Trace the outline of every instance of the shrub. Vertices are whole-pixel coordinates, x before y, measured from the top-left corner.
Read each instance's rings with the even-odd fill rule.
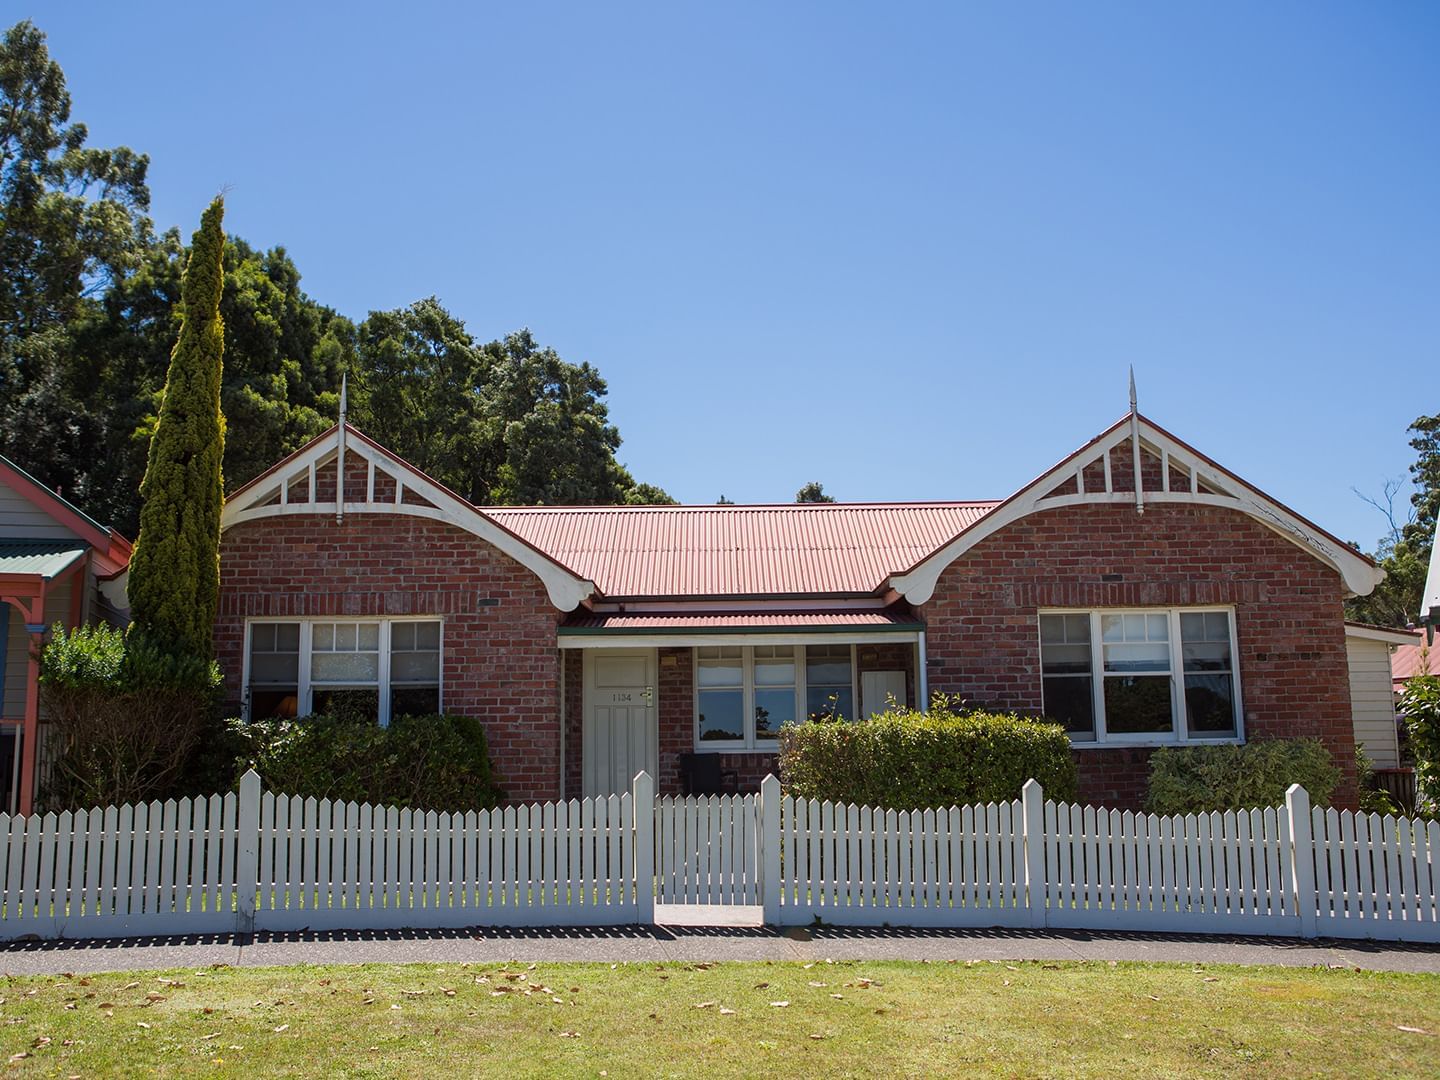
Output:
[[[1222,745],[1160,748],[1152,754],[1145,810],[1155,814],[1176,814],[1243,809],[1282,805],[1287,787],[1297,782],[1307,789],[1313,805],[1328,805],[1342,774],[1330,753],[1317,738],[1259,740],[1243,745]]]
[[[169,795],[185,769],[212,708],[221,677],[214,662],[170,654],[132,630],[127,632],[103,624],[67,631],[57,624],[41,654],[39,684],[46,715],[58,744],[40,801],[50,810],[141,801]]]
[[[385,728],[360,715],[314,715],[301,718],[228,723],[244,752],[238,769],[253,765],[266,788],[279,793],[445,811],[480,809],[496,806],[505,796],[495,783],[483,725],[476,719],[449,715],[399,716]]]
[[[1356,743],[1356,760],[1357,782],[1359,797],[1359,809],[1365,813],[1377,813],[1385,815],[1399,815],[1402,811],[1390,793],[1376,784],[1374,777],[1374,763],[1361,745]]]
[[[1049,797],[1067,800],[1075,795],[1076,773],[1068,736],[1060,725],[978,710],[965,710],[961,702],[936,694],[928,713],[898,707],[863,722],[786,725],[780,733],[780,770],[785,789],[794,796],[903,809],[936,807],[1016,799],[1028,778],[1039,779]]]
[[[1397,708],[1404,717],[1410,750],[1414,758],[1417,790],[1416,803],[1417,813],[1428,815],[1440,814],[1440,676],[1428,675],[1410,679],[1400,697]]]

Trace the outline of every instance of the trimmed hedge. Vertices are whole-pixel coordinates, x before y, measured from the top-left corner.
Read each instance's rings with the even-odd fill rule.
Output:
[[[266,789],[280,793],[440,811],[461,811],[493,808],[503,800],[504,793],[496,784],[483,725],[474,718],[448,715],[398,716],[385,728],[363,715],[312,715],[303,718],[228,722],[229,730],[241,752],[237,773],[253,765]]]
[[[1027,779],[1036,778],[1044,786],[1047,797],[1064,800],[1074,798],[1077,776],[1068,736],[1060,725],[1004,714],[965,709],[959,701],[936,694],[928,713],[900,707],[865,721],[789,724],[780,732],[780,776],[787,793],[799,797],[900,809],[930,808],[1016,799]]]
[[[1328,806],[1342,774],[1331,754],[1317,738],[1263,739],[1243,745],[1223,745],[1162,748],[1152,753],[1145,811],[1160,814],[1181,814],[1283,805],[1287,787],[1299,782],[1309,793],[1313,805]]]

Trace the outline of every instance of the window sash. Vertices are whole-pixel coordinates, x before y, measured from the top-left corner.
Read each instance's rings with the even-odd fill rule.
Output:
[[[243,664],[244,714],[250,717],[251,688],[261,689],[278,685],[252,682],[251,663],[252,637],[256,627],[271,625],[299,626],[297,714],[303,716],[312,713],[315,689],[377,689],[379,698],[378,717],[381,726],[388,726],[391,718],[392,689],[435,689],[440,712],[444,710],[444,620],[431,617],[413,617],[377,618],[373,616],[348,618],[329,616],[318,619],[280,619],[269,617],[247,620]],[[405,653],[436,653],[436,678],[432,680],[391,680],[393,627],[410,624],[438,624],[438,646],[434,649],[401,649]],[[316,680],[312,678],[313,657],[318,653],[326,656],[375,653],[378,649],[378,674],[375,680],[352,679]],[[359,649],[358,628],[355,650],[315,649],[314,630],[318,626],[378,624],[377,649]]]
[[[1071,736],[1074,746],[1196,744],[1243,741],[1243,702],[1238,657],[1238,638],[1233,607],[1185,607],[1175,608],[1040,609],[1038,616],[1085,616],[1090,622],[1090,672],[1070,672],[1075,678],[1090,678],[1095,733],[1083,732]],[[1128,678],[1167,678],[1169,687],[1172,723],[1169,730],[1150,732],[1110,732],[1105,709],[1106,680]],[[1113,631],[1109,642],[1102,636],[1102,617],[1127,616],[1163,616],[1168,622],[1168,654],[1164,669],[1157,666],[1115,671],[1107,665],[1107,647],[1138,645],[1142,642],[1116,641]],[[1233,725],[1230,731],[1192,732],[1189,725],[1185,679],[1202,675],[1229,679]],[[1197,671],[1185,663],[1185,642],[1181,627],[1181,615],[1223,615],[1228,632],[1228,667]],[[1045,673],[1045,645],[1075,644],[1066,637],[1064,641],[1046,641],[1047,632],[1040,630],[1042,705],[1045,680],[1062,676],[1060,672]],[[1209,640],[1195,644],[1219,644]],[[1147,640],[1149,647],[1159,643]]]
[[[790,692],[793,696],[795,721],[802,722],[807,718],[807,647],[803,645],[789,646],[701,646],[693,649],[694,675],[692,736],[695,752],[774,752],[779,747],[778,736],[766,736],[756,731],[756,702],[759,695]],[[722,740],[701,738],[700,721],[702,695],[706,692],[739,690],[742,695],[743,738]],[[755,671],[758,662],[762,667],[776,662],[774,651],[787,647],[793,649],[793,682],[774,684],[762,682],[757,685]],[[739,655],[741,674],[739,683],[725,686],[702,683],[700,672],[703,664],[734,663],[736,651]],[[856,647],[848,643],[850,672],[849,692],[851,701],[858,701]],[[717,650],[723,650],[724,662],[717,655]],[[835,688],[845,688],[837,682]]]

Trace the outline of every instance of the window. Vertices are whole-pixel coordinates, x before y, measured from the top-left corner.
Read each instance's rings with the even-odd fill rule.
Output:
[[[1238,673],[1235,666],[1233,616],[1229,610],[1150,610],[1135,611],[1049,612],[1039,615],[1043,696],[1046,715],[1064,724],[1076,743],[1146,743],[1235,739],[1240,735]]]
[[[246,705],[249,718],[290,717],[326,712],[356,713],[387,725],[392,715],[436,713],[441,709],[441,622],[434,620],[318,620],[290,622],[250,622],[246,669]]]
[[[838,717],[852,719],[856,716],[854,708],[852,648],[847,645],[837,646],[807,646],[806,653],[807,715],[810,720],[831,719]]]
[[[251,623],[250,638],[248,701],[251,718],[295,717],[298,709],[300,640],[300,625],[295,623]]]
[[[851,645],[821,646],[764,645],[699,647],[695,650],[696,748],[701,751],[760,749],[773,750],[781,726],[805,717],[854,716],[853,649]]]

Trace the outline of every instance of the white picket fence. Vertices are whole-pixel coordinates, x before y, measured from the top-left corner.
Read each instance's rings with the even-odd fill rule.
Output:
[[[262,793],[258,777],[248,772],[238,794],[32,817],[0,817],[0,939],[204,933],[257,930],[406,928],[481,925],[605,925],[653,922],[655,904],[735,904],[762,907],[766,923],[970,927],[1052,927],[1350,937],[1440,942],[1440,823],[1311,808],[1304,789],[1292,788],[1283,808],[1165,817],[1047,801],[1034,780],[1014,802],[922,811],[884,810],[785,797],[772,776],[757,795],[655,799],[652,779],[642,772],[626,795],[451,815]]]
[[[121,936],[303,929],[365,929],[486,925],[613,925],[650,921],[654,894],[634,884],[652,877],[653,781],[642,773],[630,793],[602,798],[451,814],[262,793],[254,771],[245,775],[238,794],[25,818],[0,815],[0,879],[4,884],[0,939]]]

